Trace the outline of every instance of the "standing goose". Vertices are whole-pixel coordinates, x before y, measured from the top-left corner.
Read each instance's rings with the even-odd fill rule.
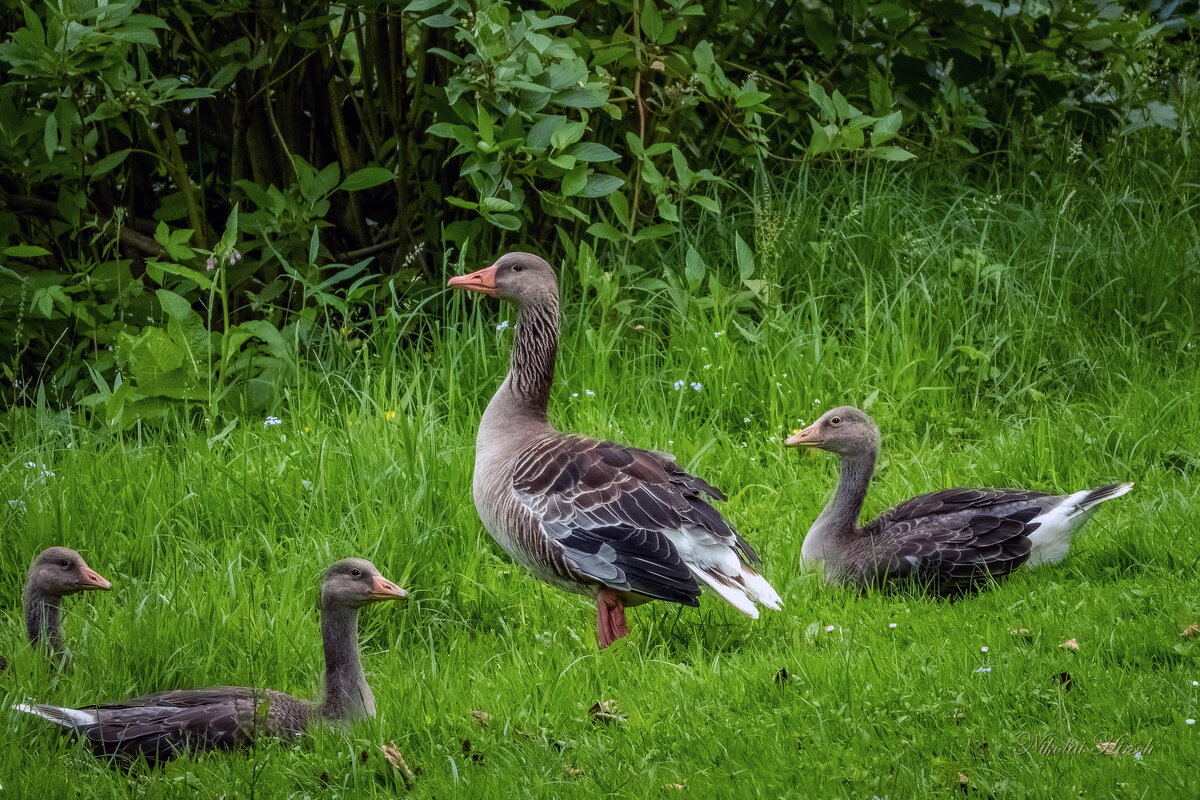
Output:
[[[836,491],[807,534],[801,550],[805,562],[825,561],[826,576],[832,583],[861,586],[914,582],[948,596],[980,588],[990,578],[1002,578],[1023,565],[1031,567],[1061,560],[1067,554],[1073,533],[1088,519],[1098,504],[1131,491],[1133,483],[1119,483],[1062,496],[1033,491],[952,488],[915,497],[884,513],[860,529],[856,524],[875,466],[880,440],[878,427],[867,414],[849,405],[829,410],[812,425],[786,439],[786,446],[811,447],[835,453],[840,459],[840,476]]]
[[[628,633],[624,607],[656,599],[697,607],[701,581],[746,616],[758,618],[757,603],[779,610],[780,597],[757,572],[758,556],[708,502],[726,499],[720,491],[658,454],[584,436],[557,432],[548,422],[547,414],[560,330],[559,296],[555,273],[545,260],[527,253],[509,253],[484,270],[450,279],[449,285],[515,302],[518,314],[509,372],[487,407],[478,430],[473,486],[474,501],[484,526],[508,554],[551,585],[596,599],[598,644],[602,649]]]
[[[111,583],[89,567],[79,553],[67,547],[51,547],[39,553],[30,565],[23,593],[23,603],[28,641],[36,648],[46,643],[58,663],[65,663],[70,654],[63,635],[61,623],[61,603],[64,596],[86,591],[111,589]]]
[[[162,692],[128,700],[73,709],[44,704],[17,704],[14,709],[33,714],[65,727],[88,742],[94,754],[130,763],[143,756],[149,764],[170,760],[186,750],[225,750],[248,745],[257,734],[289,738],[302,735],[313,721],[335,723],[352,721],[375,714],[375,702],[361,666],[357,630],[359,609],[367,604],[407,596],[403,590],[383,577],[368,560],[344,558],[327,569],[321,587],[321,626],[325,659],[324,699],[319,703],[306,702],[274,690],[227,686]]]

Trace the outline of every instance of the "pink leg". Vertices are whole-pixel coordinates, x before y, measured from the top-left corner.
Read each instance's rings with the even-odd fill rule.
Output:
[[[623,603],[620,595],[610,589],[602,589],[597,596],[597,636],[599,649],[604,649],[616,640],[628,636],[628,630]]]

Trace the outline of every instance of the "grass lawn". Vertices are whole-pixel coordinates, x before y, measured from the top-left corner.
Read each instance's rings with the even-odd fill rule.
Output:
[[[252,752],[187,758],[145,775],[112,771],[31,716],[0,714],[0,798],[661,797],[1200,797],[1200,642],[1179,635],[1199,615],[1200,393],[1195,305],[1200,296],[1200,227],[1194,176],[1134,162],[1023,170],[980,186],[950,170],[798,172],[650,250],[598,264],[582,245],[561,259],[566,330],[552,414],[561,427],[668,452],[731,496],[721,509],[759,551],[786,608],[752,623],[708,595],[698,611],[653,603],[630,612],[631,638],[597,653],[591,605],[536,582],[510,563],[480,527],[470,496],[475,424],[506,367],[512,310],[439,291],[425,302],[441,316],[399,315],[394,329],[372,331],[371,357],[294,376],[269,426],[260,418],[181,413],[166,423],[107,431],[44,408],[6,416],[0,471],[0,652],[8,656],[0,700],[85,704],[171,688],[226,684],[261,685],[315,697],[321,665],[315,596],[320,569],[343,555],[363,555],[412,593],[409,600],[364,611],[364,658],[380,714],[348,732],[323,732],[301,747],[264,743]],[[1133,479],[1135,492],[1100,508],[1063,563],[1018,575],[983,595],[957,602],[833,591],[798,566],[802,538],[834,485],[834,458],[783,450],[787,432],[841,402],[867,406],[884,431],[884,450],[866,513],[945,486],[1018,486],[1065,492]],[[35,552],[53,543],[76,547],[115,590],[67,599],[74,669],[58,676],[23,643],[19,599],[24,570]],[[379,749],[393,741],[415,775],[406,779]],[[620,721],[597,721],[588,709],[612,700]]]

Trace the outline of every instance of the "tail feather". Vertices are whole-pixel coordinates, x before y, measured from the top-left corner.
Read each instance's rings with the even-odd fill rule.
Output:
[[[78,731],[97,723],[96,713],[82,710],[37,703],[19,703],[13,705],[11,709],[33,715],[70,729]]]
[[[739,611],[753,619],[759,619],[759,610],[744,588],[731,583],[727,576],[712,573],[692,566],[692,572],[713,590],[731,605]]]
[[[1103,502],[1122,496],[1133,489],[1135,483],[1129,482],[1123,482],[1108,485],[1093,490],[1077,502],[1075,509],[1071,512],[1070,516],[1075,516],[1088,511]]]

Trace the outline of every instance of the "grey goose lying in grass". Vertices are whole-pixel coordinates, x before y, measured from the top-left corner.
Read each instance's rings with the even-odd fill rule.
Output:
[[[57,661],[63,664],[70,656],[63,634],[61,622],[61,603],[65,596],[86,591],[111,589],[111,583],[89,567],[79,553],[67,547],[51,547],[40,552],[31,563],[23,592],[23,603],[28,641],[36,647],[46,645]]]
[[[375,702],[361,666],[357,632],[359,608],[367,604],[403,597],[407,593],[383,577],[369,561],[346,558],[333,564],[325,573],[321,589],[321,624],[325,661],[324,699],[319,703],[306,702],[274,690],[224,686],[200,689],[167,691],[118,702],[87,706],[76,709],[28,702],[13,707],[63,726],[88,741],[94,754],[130,763],[144,757],[149,764],[172,759],[186,750],[231,749],[249,744],[256,735],[291,737],[302,735],[313,721],[348,722],[375,714]]]
[[[978,589],[990,579],[998,579],[1021,567],[1059,561],[1067,554],[1072,536],[1100,503],[1127,493],[1134,484],[1119,483],[1063,496],[1034,491],[953,488],[915,497],[886,512],[860,529],[858,519],[874,469],[880,440],[876,423],[858,408],[844,406],[830,410],[810,426],[784,441],[791,447],[812,447],[833,452],[840,458],[840,477],[835,494],[808,531],[801,551],[805,562],[823,561],[830,582],[862,586],[913,582],[945,595]]]
[[[484,526],[509,555],[548,583],[596,599],[598,644],[602,648],[627,634],[624,606],[658,599],[696,607],[702,582],[743,613],[757,619],[757,603],[779,610],[779,595],[756,571],[759,561],[754,551],[722,518],[709,501],[725,499],[717,489],[658,454],[584,436],[560,433],[549,424],[547,415],[560,331],[559,294],[554,270],[542,258],[526,253],[509,253],[484,270],[451,279],[448,285],[513,301],[519,309],[509,373],[485,410],[478,432],[473,487],[474,500]]]

